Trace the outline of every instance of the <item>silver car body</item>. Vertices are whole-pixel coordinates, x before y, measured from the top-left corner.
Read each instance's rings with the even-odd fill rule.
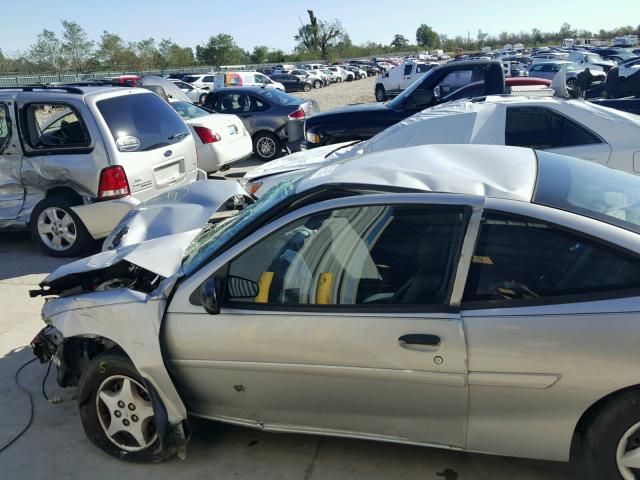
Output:
[[[249,170],[244,177],[245,184],[249,185],[255,182],[261,182],[260,188],[251,192],[259,197],[286,178],[297,176],[326,164],[349,157],[398,148],[431,144],[505,144],[506,118],[508,108],[527,108],[548,109],[575,122],[599,137],[599,143],[547,149],[552,152],[569,155],[603,164],[630,173],[640,174],[640,148],[635,140],[640,134],[640,120],[638,116],[583,101],[549,97],[510,96],[487,96],[484,101],[459,100],[424,110],[388,128],[368,140],[349,147],[347,143],[297,153]]]
[[[155,95],[145,89],[110,87],[88,87],[80,89],[84,93],[69,93],[60,90],[32,91],[6,90],[0,93],[0,107],[4,106],[8,112],[11,128],[10,137],[0,152],[0,227],[25,228],[30,219],[31,213],[36,204],[50,194],[63,191],[72,192],[83,200],[81,204],[72,208],[92,236],[97,239],[106,237],[126,212],[139,203],[154,196],[167,187],[191,183],[201,176],[197,167],[194,140],[190,135],[167,148],[157,148],[147,151],[120,152],[107,124],[97,105],[99,101],[130,95]],[[83,151],[66,153],[40,154],[36,151],[25,151],[25,143],[21,141],[16,111],[31,102],[41,104],[54,104],[73,109],[79,116],[90,137],[90,145]],[[115,165],[122,166],[128,178],[131,195],[119,199],[96,202],[100,173],[103,168]]]
[[[43,321],[56,327],[64,337],[102,337],[118,344],[165,402],[169,424],[179,427],[187,414],[267,430],[354,437],[543,459],[568,460],[573,436],[585,412],[612,393],[637,384],[639,296],[542,302],[537,305],[474,309],[461,302],[484,211],[492,210],[548,222],[638,255],[640,251],[639,235],[609,223],[530,202],[536,188],[537,156],[532,150],[498,146],[432,145],[379,152],[323,167],[294,186],[298,194],[329,184],[412,189],[412,193],[370,193],[309,203],[261,226],[190,272],[180,268],[179,250],[191,233],[164,237],[84,259],[53,273],[44,284],[67,275],[104,268],[104,263],[136,252],[148,268],[172,272],[150,295],[122,288],[48,300],[43,309]],[[259,240],[307,214],[345,207],[382,204],[462,206],[470,212],[447,303],[441,310],[396,312],[297,310],[285,307],[258,309],[224,307],[213,317],[191,300],[204,281]],[[399,336],[417,332],[439,336],[443,340],[438,347],[406,348],[398,343]],[[608,176],[611,169],[571,159],[577,169],[586,164]],[[188,398],[189,413],[180,396]]]

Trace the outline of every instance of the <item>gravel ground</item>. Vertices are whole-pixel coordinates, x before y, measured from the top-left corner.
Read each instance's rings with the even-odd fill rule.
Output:
[[[375,96],[374,91],[377,76],[373,76],[365,79],[349,82],[335,83],[320,89],[314,89],[309,92],[297,92],[292,94],[301,98],[307,98],[315,100],[319,102],[321,110],[324,111],[351,104],[375,102]]]

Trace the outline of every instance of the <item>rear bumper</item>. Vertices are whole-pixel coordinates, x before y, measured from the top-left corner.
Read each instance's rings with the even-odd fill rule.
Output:
[[[101,239],[107,237],[127,212],[141,203],[139,199],[129,196],[118,199],[105,201],[70,207],[83,223],[90,235],[95,239]]]
[[[223,142],[203,145],[197,146],[198,158],[198,164],[199,168],[209,173],[219,170],[223,166],[242,160],[252,155],[253,149],[251,136],[247,135],[239,140],[229,143]]]

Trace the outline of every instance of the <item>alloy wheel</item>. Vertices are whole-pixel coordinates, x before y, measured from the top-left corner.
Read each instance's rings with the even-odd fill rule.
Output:
[[[257,141],[256,148],[259,154],[263,158],[270,158],[275,155],[276,151],[276,145],[273,139],[269,137],[262,137]]]
[[[108,439],[119,448],[128,452],[134,452],[143,450],[153,444],[157,438],[155,427],[153,407],[147,390],[137,381],[129,377],[121,375],[113,375],[104,380],[98,389],[96,397],[96,408],[101,426]]]
[[[37,228],[38,234],[43,243],[49,248],[55,251],[62,252],[70,249],[76,241],[77,235],[77,230],[75,222],[70,214],[61,208],[55,207],[48,207],[39,214],[37,221]]]
[[[640,474],[640,421],[626,431],[620,440],[617,447],[616,454],[616,459],[619,470],[622,476],[626,480],[637,480],[637,474]]]

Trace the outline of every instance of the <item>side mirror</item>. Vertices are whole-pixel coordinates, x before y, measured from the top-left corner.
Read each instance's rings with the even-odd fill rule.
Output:
[[[433,93],[433,95],[437,100],[441,98],[441,89],[440,85],[438,85],[434,88]]]
[[[414,91],[412,95],[407,99],[406,106],[407,109],[420,108],[426,108],[432,104],[434,99],[434,95],[433,91],[429,90],[418,89]]]
[[[219,279],[212,277],[205,281],[201,288],[201,292],[200,293],[202,306],[207,313],[211,315],[216,315],[220,313],[220,308],[218,299],[219,285]]]

